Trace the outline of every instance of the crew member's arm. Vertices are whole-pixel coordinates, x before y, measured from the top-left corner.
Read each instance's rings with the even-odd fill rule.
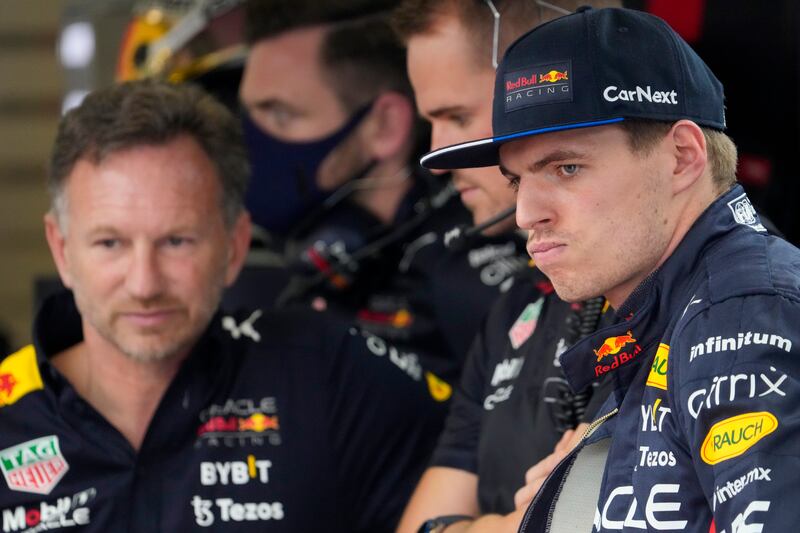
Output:
[[[484,411],[483,402],[487,380],[487,361],[490,353],[486,341],[485,325],[474,340],[466,360],[459,386],[453,396],[447,420],[430,465],[416,489],[403,514],[397,533],[415,533],[426,520],[440,516],[461,515],[475,516],[479,515],[478,490],[478,449]]]
[[[570,430],[565,433],[551,454],[528,470],[525,476],[526,484],[515,493],[515,511],[506,515],[485,515],[473,521],[462,521],[445,528],[445,533],[515,533],[518,529],[521,521],[528,506],[546,478],[557,464],[576,446],[589,424],[582,424],[575,430]]]
[[[795,530],[800,522],[800,506],[784,504],[800,500],[800,417],[797,412],[800,401],[800,302],[782,295],[756,295],[725,300],[691,316],[684,327],[680,323],[673,336],[668,360],[667,387],[682,430],[687,438],[693,464],[708,502],[717,532]]]
[[[416,488],[403,514],[397,533],[416,533],[422,523],[433,517],[448,515],[478,516],[479,512],[477,496],[478,478],[474,473],[454,468],[433,466],[427,469]]]

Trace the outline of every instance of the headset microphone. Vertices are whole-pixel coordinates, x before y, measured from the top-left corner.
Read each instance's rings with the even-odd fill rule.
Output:
[[[471,227],[464,225],[460,225],[446,232],[444,236],[444,244],[450,250],[458,250],[464,247],[468,243],[470,238],[490,227],[501,222],[514,214],[516,210],[516,206],[511,207],[502,211],[480,224]]]

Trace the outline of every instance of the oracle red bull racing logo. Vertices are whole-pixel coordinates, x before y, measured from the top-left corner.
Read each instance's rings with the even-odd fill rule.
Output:
[[[213,446],[225,445],[229,447],[248,444],[262,444],[265,439],[271,444],[276,445],[280,444],[280,425],[275,398],[267,397],[259,400],[247,399],[231,399],[220,405],[213,405],[201,412],[201,423],[197,430],[198,444],[204,443]]]
[[[633,334],[630,330],[625,334],[606,338],[602,345],[593,351],[596,357],[595,376],[599,376],[624,364],[634,359],[641,352],[641,348]],[[612,360],[608,360],[609,356],[613,356]],[[600,364],[604,359],[606,363]]]
[[[277,416],[271,416],[260,413],[255,413],[245,418],[216,416],[212,418],[198,428],[198,436],[202,436],[208,433],[232,433],[249,432],[262,433],[269,430],[279,430],[279,421]]]

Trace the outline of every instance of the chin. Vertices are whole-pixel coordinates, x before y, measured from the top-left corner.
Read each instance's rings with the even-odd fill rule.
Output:
[[[582,284],[572,282],[559,277],[557,272],[553,274],[543,271],[552,284],[556,293],[561,300],[571,303],[584,301],[601,295],[599,292],[591,287],[587,287]]]

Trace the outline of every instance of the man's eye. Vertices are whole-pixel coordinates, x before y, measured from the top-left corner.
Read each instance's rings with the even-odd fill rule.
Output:
[[[96,246],[105,249],[113,249],[119,246],[119,239],[108,239],[99,239],[94,242],[94,246]]]
[[[167,244],[172,247],[179,247],[188,244],[188,239],[180,236],[171,236],[167,238]]]
[[[519,177],[509,177],[507,178],[508,182],[508,187],[514,191],[518,193],[520,180]]]
[[[563,175],[569,177],[576,175],[580,170],[580,165],[574,164],[559,165],[559,172]]]
[[[450,122],[456,126],[462,128],[468,125],[469,121],[468,117],[464,115],[450,115]]]

